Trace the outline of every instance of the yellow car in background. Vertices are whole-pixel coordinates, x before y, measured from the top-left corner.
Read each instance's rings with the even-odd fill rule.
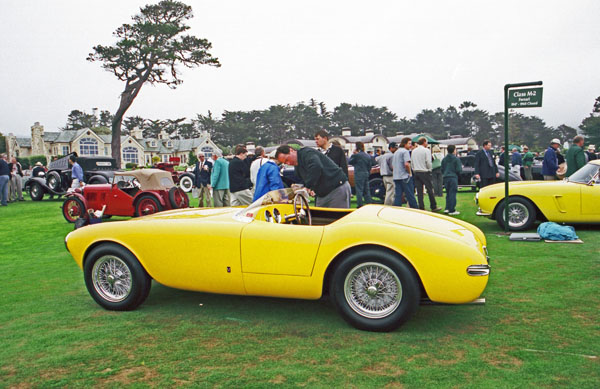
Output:
[[[95,301],[108,310],[133,310],[145,301],[150,290],[152,279],[168,287],[200,292],[319,300],[324,293],[328,293],[344,319],[357,328],[374,331],[390,331],[398,327],[414,313],[423,297],[435,302],[453,304],[468,303],[478,298],[486,287],[489,271],[485,235],[476,227],[457,219],[424,211],[372,204],[356,209],[309,208],[305,190],[282,189],[268,193],[246,208],[204,208],[171,210],[126,221],[108,222],[83,227],[68,234],[65,240],[66,247],[84,273],[86,287]]]
[[[533,181],[511,182],[509,186],[509,230],[520,231],[530,229],[537,220],[550,221],[560,223],[600,223],[600,160],[594,160],[584,166],[568,178],[561,181]],[[476,201],[479,207],[477,215],[489,217],[496,220],[501,228],[505,228],[504,202],[505,194],[504,184],[494,184],[481,189],[476,196]]]

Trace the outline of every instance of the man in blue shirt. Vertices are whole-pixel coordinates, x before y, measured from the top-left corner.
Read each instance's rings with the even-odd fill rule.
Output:
[[[372,201],[370,194],[369,179],[370,172],[373,162],[371,158],[364,150],[364,144],[360,141],[356,143],[356,151],[349,159],[348,164],[354,166],[354,176],[355,190],[357,202],[357,209],[363,205],[363,197],[364,199],[364,203],[371,203]]]
[[[0,157],[0,200],[1,206],[7,206],[7,203],[9,195],[8,192],[9,187],[8,181],[9,183],[10,172],[6,158],[6,154],[1,154]]]
[[[557,180],[556,173],[558,169],[558,160],[557,156],[556,151],[560,145],[560,141],[556,138],[551,141],[550,145],[544,154],[544,158],[542,166],[542,173],[544,177],[544,180]]]
[[[412,143],[410,137],[406,137],[401,140],[399,148],[394,154],[392,161],[395,190],[394,206],[402,206],[402,194],[404,194],[411,208],[419,208],[414,195],[414,187],[411,178],[411,172],[410,163],[411,159],[409,150]]]
[[[83,170],[81,166],[76,162],[76,156],[72,154],[69,158],[69,162],[72,166],[72,173],[71,171],[72,181],[71,188],[78,188],[84,185],[84,179]]]

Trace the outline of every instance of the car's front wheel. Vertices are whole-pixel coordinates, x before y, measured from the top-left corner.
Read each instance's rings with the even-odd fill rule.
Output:
[[[508,210],[509,229],[515,231],[521,231],[530,229],[536,221],[536,209],[529,199],[517,197],[515,198],[510,198]],[[497,222],[502,229],[505,229],[505,201],[503,200],[501,204],[497,208],[495,217]]]
[[[80,199],[76,197],[68,197],[64,202],[62,207],[63,215],[66,220],[71,223],[75,223],[78,219],[84,217],[86,211],[84,203]]]
[[[149,293],[151,285],[151,278],[133,254],[122,246],[110,243],[106,243],[94,248],[86,258],[84,266],[84,277],[87,289],[94,300],[105,309],[121,311],[132,310],[136,308],[145,301]]]
[[[52,171],[48,173],[47,178],[47,184],[50,189],[55,192],[60,192],[61,190],[61,178],[58,172],[54,171]]]
[[[179,179],[179,186],[183,191],[187,193],[191,191],[193,187],[194,184],[193,179],[190,175],[182,175]]]
[[[29,192],[30,196],[33,201],[40,201],[42,200],[44,195],[44,191],[41,185],[41,184],[34,182],[29,187]]]
[[[376,249],[364,249],[353,253],[344,258],[335,270],[332,281],[332,299],[342,317],[353,326],[359,329],[371,331],[391,331],[397,328],[412,316],[418,306],[420,298],[420,290],[417,276],[412,268],[405,262],[392,253]]]

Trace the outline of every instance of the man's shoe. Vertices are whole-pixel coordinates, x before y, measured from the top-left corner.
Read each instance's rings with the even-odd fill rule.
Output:
[[[448,211],[450,210],[446,209],[442,212],[445,213],[446,213],[446,214],[450,212]]]
[[[442,210],[442,209],[441,207],[437,207],[433,209],[432,208],[432,212],[438,212]]]
[[[450,215],[459,215],[460,213],[459,211],[456,211],[448,213]]]

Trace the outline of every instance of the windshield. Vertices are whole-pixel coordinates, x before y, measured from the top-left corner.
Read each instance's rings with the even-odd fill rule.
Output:
[[[247,207],[241,210],[234,215],[234,219],[241,221],[249,222],[253,220],[258,209],[265,205],[276,204],[291,204],[296,194],[306,197],[307,203],[309,198],[308,194],[304,188],[285,188],[283,189],[274,190],[267,193],[255,201]]]
[[[583,183],[586,184],[595,179],[595,183],[600,183],[598,175],[598,172],[600,168],[600,165],[599,165],[589,163],[584,166],[578,170],[567,179],[571,182]]]

